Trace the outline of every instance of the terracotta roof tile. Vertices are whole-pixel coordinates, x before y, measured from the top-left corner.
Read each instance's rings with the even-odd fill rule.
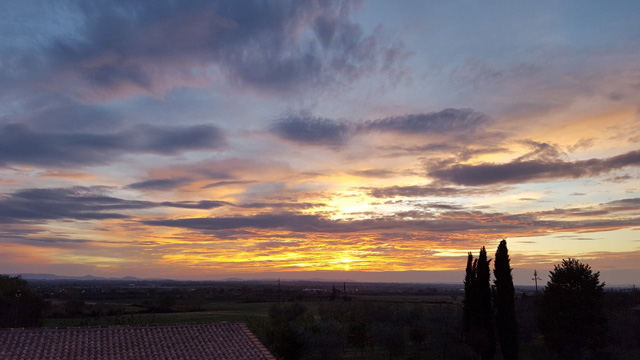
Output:
[[[126,326],[46,329],[12,329],[0,330],[0,359],[12,360],[19,359],[58,360],[66,359],[109,360],[114,359],[167,360],[181,359],[202,360],[276,360],[243,323],[223,322],[215,323],[146,326]]]

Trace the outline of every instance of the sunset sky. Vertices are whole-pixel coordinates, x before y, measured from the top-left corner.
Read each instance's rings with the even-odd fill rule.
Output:
[[[616,1],[163,1],[159,0],[73,1],[0,1],[0,238],[0,273],[50,273],[62,275],[188,279],[261,278],[313,278],[385,281],[462,282],[467,253],[486,245],[491,258],[500,239],[507,238],[516,283],[529,285],[535,268],[546,282],[547,272],[564,258],[573,257],[590,264],[608,284],[640,284],[640,182],[640,1]]]

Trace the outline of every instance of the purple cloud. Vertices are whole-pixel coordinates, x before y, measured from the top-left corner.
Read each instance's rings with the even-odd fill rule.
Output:
[[[198,125],[186,127],[161,127],[150,125],[138,125],[122,131],[107,133],[97,132],[61,133],[53,131],[46,132],[34,130],[27,125],[15,123],[0,126],[0,164],[25,164],[49,166],[54,165],[85,165],[107,163],[117,156],[127,153],[151,153],[167,155],[188,151],[220,148],[224,143],[223,133],[218,128],[207,125]]]
[[[116,1],[105,3],[97,1],[75,1],[82,20],[81,37],[57,38],[42,56],[52,72],[60,73],[103,95],[116,97],[118,93],[161,92],[175,86],[201,86],[212,79],[206,70],[213,65],[231,83],[256,89],[287,92],[305,87],[328,86],[349,83],[374,72],[394,72],[394,68],[408,55],[400,42],[387,43],[377,31],[367,35],[360,25],[352,21],[352,15],[360,6],[360,1],[286,1],[268,2],[255,0],[239,2],[230,0],[176,2],[170,1],[141,0],[136,2]]]
[[[533,181],[543,181],[552,179],[571,178],[577,178],[589,176],[595,176],[629,166],[640,166],[640,149],[623,154],[603,159],[594,159],[575,161],[550,160],[546,159],[522,161],[516,160],[508,163],[500,164],[488,163],[477,165],[456,164],[448,167],[436,169],[429,171],[429,175],[439,180],[466,186],[478,186],[482,185],[523,183]]]
[[[345,121],[302,115],[290,115],[276,121],[271,127],[271,132],[282,138],[302,144],[335,147],[346,145],[350,139],[354,136],[371,132],[383,132],[403,134],[459,134],[464,132],[475,131],[491,120],[488,116],[470,109],[455,109],[449,108],[438,112],[411,114],[368,121]]]

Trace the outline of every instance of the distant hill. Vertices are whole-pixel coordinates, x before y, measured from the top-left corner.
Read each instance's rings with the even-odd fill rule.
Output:
[[[142,279],[132,276],[126,276],[121,278],[105,277],[99,277],[90,275],[80,276],[63,276],[52,274],[8,274],[11,276],[20,276],[26,280],[85,280],[89,281],[104,280],[114,280],[131,281],[135,281],[152,280],[150,279]],[[152,279],[155,280],[162,280],[160,279]]]

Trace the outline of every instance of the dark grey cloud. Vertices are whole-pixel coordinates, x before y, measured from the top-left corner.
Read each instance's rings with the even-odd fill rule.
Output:
[[[228,172],[223,170],[219,170],[211,169],[205,166],[206,167],[194,167],[188,168],[188,172],[205,178],[214,180],[226,179],[230,179],[234,178],[232,171]],[[235,158],[227,160],[230,162],[234,162],[241,163],[242,160]]]
[[[154,179],[133,183],[128,185],[127,188],[145,190],[171,190],[178,187],[189,183],[193,180],[191,178],[183,177],[176,178]]]
[[[555,216],[566,218],[569,217],[581,217],[585,218],[594,217],[598,217],[602,218],[608,215],[620,215],[624,213],[625,217],[640,215],[640,198],[627,198],[589,206],[579,206],[560,208],[530,213],[531,216],[536,217],[542,217],[547,218]]]
[[[579,221],[553,220],[538,220],[533,222],[533,226],[541,228],[570,231],[579,231],[583,233],[589,232],[608,231],[614,229],[636,227],[640,221],[640,217],[630,217],[632,218],[610,219]]]
[[[208,184],[200,188],[203,189],[219,187],[235,185],[239,185],[250,184],[257,182],[255,181],[248,181],[237,180],[233,181],[220,181]]]
[[[628,198],[626,199],[616,200],[604,204],[606,207],[613,208],[618,211],[625,211],[629,210],[636,211],[640,211],[640,198]]]
[[[128,153],[151,153],[168,155],[191,150],[216,149],[224,145],[224,138],[222,132],[218,128],[207,125],[200,125],[185,127],[161,127],[149,125],[138,125],[122,131],[110,133],[94,132],[59,133],[52,131],[37,131],[24,124],[13,123],[0,126],[0,164],[59,165],[86,165],[110,162],[114,157]]]
[[[252,216],[196,218],[153,220],[141,221],[145,225],[182,228],[207,232],[213,231],[243,229],[277,229],[295,232],[330,233],[343,233],[410,229],[430,232],[461,232],[471,230],[490,230],[500,225],[502,230],[519,228],[523,225],[506,222],[502,224],[465,219],[405,220],[398,217],[393,217],[346,221],[340,220],[333,220],[317,215],[302,215],[294,213],[285,213],[281,214],[260,214]]]
[[[118,241],[112,241],[94,240],[78,238],[48,237],[38,236],[25,236],[19,233],[10,232],[6,234],[0,235],[0,242],[6,243],[27,244],[33,246],[48,248],[73,249],[77,250],[89,248],[96,246],[109,245],[142,246],[148,246],[159,245],[159,243],[155,241],[128,241],[124,240]]]
[[[420,185],[394,186],[378,188],[363,188],[370,196],[378,198],[409,197],[444,197],[465,196],[469,196],[490,193],[497,193],[505,191],[507,190],[503,188],[492,189],[490,190],[478,188],[460,187],[446,186],[438,184],[433,185]]]
[[[418,210],[400,212],[386,216],[374,216],[370,218],[333,220],[321,214],[308,215],[295,212],[267,213],[244,216],[231,216],[200,218],[166,219],[147,220],[141,221],[144,225],[180,228],[212,234],[219,238],[219,233],[225,236],[240,231],[244,233],[256,230],[280,230],[301,233],[342,233],[375,232],[384,238],[405,236],[407,232],[440,233],[456,234],[474,231],[501,236],[505,234],[518,234],[518,236],[531,236],[561,231],[574,231],[589,232],[636,227],[640,220],[638,209],[640,198],[631,198],[585,207],[563,208],[539,212],[509,214],[507,213],[481,210],[477,208],[469,210],[458,204],[436,203],[417,204]],[[625,217],[602,218],[603,215],[626,213]],[[581,220],[567,220],[580,215]],[[628,212],[635,209],[634,213]]]
[[[203,201],[191,201],[169,202],[161,202],[160,205],[170,207],[182,208],[191,209],[197,209],[208,210],[220,207],[232,205],[232,204],[228,202],[223,201],[201,200]]]
[[[327,229],[331,227],[330,221],[316,215],[280,214],[260,214],[260,215],[241,217],[193,218],[180,219],[152,220],[142,221],[145,225],[175,227],[209,231],[216,230],[226,230],[247,228],[266,229],[276,229],[280,228],[295,229],[295,231],[316,231],[319,229]]]
[[[379,71],[394,73],[394,67],[408,55],[401,42],[386,39],[377,31],[367,35],[361,26],[352,20],[352,15],[360,6],[361,1],[271,1],[199,0],[193,1],[142,0],[138,1],[112,1],[107,4],[99,1],[68,1],[77,5],[81,33],[72,38],[56,38],[44,56],[53,69],[79,76],[92,87],[108,91],[129,88],[152,91],[191,81],[193,69],[207,69],[212,66],[218,67],[220,73],[233,83],[273,91],[287,91],[305,86],[341,85]]]
[[[587,149],[593,147],[595,140],[594,138],[582,138],[574,144],[570,146],[567,148],[569,152],[574,152],[581,149]]]
[[[233,206],[233,204],[223,201],[207,200],[195,201],[161,202],[130,200],[109,196],[110,188],[97,186],[91,187],[82,187],[78,186],[67,188],[41,188],[21,190],[0,196],[0,223],[40,222],[51,220],[84,220],[107,219],[122,219],[131,217],[123,212],[161,207],[169,207],[191,209],[202,209],[207,210],[225,206]]]
[[[555,145],[544,142],[539,142],[531,140],[525,140],[520,142],[530,147],[533,150],[515,159],[514,162],[520,162],[528,160],[536,160],[549,161],[557,159],[565,153],[558,149]]]
[[[333,147],[344,146],[353,134],[353,129],[348,123],[324,118],[305,116],[291,116],[281,119],[273,124],[271,131],[282,138],[304,144],[329,146]]]
[[[629,198],[604,203],[597,206],[568,208],[536,213],[512,214],[466,210],[460,205],[444,203],[423,203],[421,208],[437,210],[433,212],[420,211],[404,212],[389,216],[358,220],[333,220],[321,215],[303,215],[299,213],[266,213],[250,216],[232,216],[201,218],[146,220],[140,223],[150,226],[166,226],[210,233],[221,234],[236,234],[253,230],[282,230],[303,233],[343,233],[376,232],[382,237],[397,238],[407,232],[442,233],[453,234],[471,231],[481,231],[486,234],[541,234],[553,231],[600,231],[621,228],[637,227],[640,198]],[[136,210],[161,206],[195,209],[211,209],[232,204],[220,201],[185,201],[160,203],[124,200],[108,196],[109,189],[102,187],[85,188],[75,187],[62,189],[31,189],[18,191],[0,198],[0,222],[8,223],[56,220],[89,220],[127,217],[115,211]],[[591,220],[587,217],[633,211],[632,215],[627,212],[624,218]],[[582,215],[586,220],[563,220]],[[263,204],[247,204],[239,206],[253,206],[259,209]]]
[[[576,161],[546,160],[513,161],[505,164],[499,164],[489,163],[477,165],[456,164],[448,167],[434,169],[429,171],[429,175],[439,180],[460,185],[471,186],[476,186],[496,184],[512,184],[563,178],[577,178],[589,176],[596,176],[614,170],[630,166],[640,166],[640,149],[623,154],[603,159],[593,159]]]
[[[381,146],[377,149],[387,152],[386,157],[394,157],[406,155],[421,154],[433,152],[442,152],[447,151],[451,153],[460,151],[460,146],[454,144],[446,143],[434,143],[425,145],[417,146],[407,146],[399,145]]]
[[[459,210],[463,209],[463,206],[456,204],[441,203],[431,202],[433,203],[419,204],[419,208],[420,207],[427,209],[448,210]]]
[[[310,116],[305,114],[301,115],[290,115],[276,120],[270,129],[272,133],[282,138],[302,144],[338,147],[345,145],[353,136],[373,132],[387,132],[403,134],[458,134],[464,132],[474,132],[491,120],[488,116],[470,109],[454,109],[450,108],[437,112],[406,115],[366,121],[344,121]],[[444,144],[430,145],[429,150],[442,150],[448,147]]]
[[[624,99],[625,97],[624,93],[616,92],[615,91],[608,94],[608,98],[613,101],[620,101]]]
[[[404,134],[412,134],[429,133],[436,134],[449,133],[463,131],[473,131],[488,122],[489,118],[484,114],[468,109],[456,109],[450,108],[437,112],[418,114],[411,114],[370,121],[360,125],[361,131],[373,131],[394,132]]]
[[[244,208],[264,209],[266,208],[281,209],[298,210],[311,209],[317,207],[326,206],[326,204],[320,203],[296,202],[255,202],[253,203],[248,203],[238,204],[237,206]]]
[[[108,189],[103,187],[73,187],[70,188],[28,189],[18,191],[0,198],[0,222],[13,222],[69,219],[82,220],[124,218],[129,217],[116,211],[144,209],[156,206],[153,202],[125,200],[105,195]]]
[[[624,182],[628,180],[634,179],[635,178],[627,174],[624,175],[616,176],[606,179],[605,181],[616,183],[620,183]]]
[[[136,139],[127,139],[133,143],[132,148],[141,151],[165,154],[171,154],[186,150],[209,149],[220,147],[224,142],[221,130],[215,127],[208,125],[197,125],[186,127],[159,127],[148,125],[139,125],[134,128]]]
[[[44,108],[40,111],[37,111],[33,114],[23,113],[16,115],[8,116],[3,119],[5,123],[18,122],[27,124],[33,128],[42,131],[54,133],[63,131],[66,133],[90,133],[111,131],[120,127],[123,123],[123,119],[119,114],[97,105],[87,105],[74,103],[67,100],[54,97],[51,99],[33,101],[28,105],[38,108]]]

